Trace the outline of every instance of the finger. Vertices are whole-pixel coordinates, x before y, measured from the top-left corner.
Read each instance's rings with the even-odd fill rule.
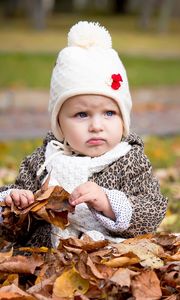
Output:
[[[19,208],[25,208],[29,206],[29,202],[27,197],[25,196],[27,195],[21,194],[20,197],[20,203],[18,207]]]
[[[25,190],[23,193],[23,195],[26,195],[26,197],[28,200],[29,205],[33,203],[34,201],[34,197],[33,193],[29,190]]]
[[[5,202],[7,206],[11,206],[13,202],[13,201],[10,195],[7,195],[5,198]]]
[[[86,182],[80,185],[75,189],[73,193],[75,193],[77,199],[77,197],[79,197],[84,194],[92,192],[93,189],[94,191],[98,188],[96,187],[100,187],[95,183],[90,181],[87,182]]]
[[[76,205],[86,202],[92,202],[96,200],[92,194],[90,193],[86,193],[88,194],[85,194],[81,196],[75,200],[70,204],[75,205]]]
[[[81,193],[77,190],[79,189],[75,189],[71,194],[69,200],[70,198],[70,202],[72,202],[81,196]]]
[[[18,206],[20,203],[20,196],[19,191],[15,190],[14,190],[12,191],[11,191],[10,195],[15,205]]]
[[[76,200],[77,199],[80,197],[74,197],[72,194],[69,198],[69,203],[74,206],[76,204],[74,204]]]

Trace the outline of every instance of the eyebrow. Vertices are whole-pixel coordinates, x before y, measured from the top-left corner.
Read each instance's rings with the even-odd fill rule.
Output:
[[[73,108],[76,109],[83,109],[81,108],[86,109],[90,109],[92,108],[87,105],[83,103],[78,103],[76,104],[75,104]],[[107,110],[114,110],[119,108],[115,106],[117,105],[115,105],[111,106],[113,105],[106,103],[108,104],[106,104],[102,106],[103,105],[97,106]]]

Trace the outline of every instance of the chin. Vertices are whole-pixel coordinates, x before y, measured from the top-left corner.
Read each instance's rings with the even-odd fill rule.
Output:
[[[91,158],[96,157],[97,157],[102,155],[109,151],[111,149],[105,149],[98,147],[89,147],[91,148],[82,149],[74,150],[81,155],[86,156],[93,157]]]
[[[97,157],[102,155],[106,153],[108,150],[101,151],[97,150],[93,151],[92,151],[88,154],[86,155],[92,157]]]

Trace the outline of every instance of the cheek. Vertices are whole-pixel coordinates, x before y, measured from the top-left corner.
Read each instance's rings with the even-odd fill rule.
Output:
[[[123,133],[124,129],[123,128],[123,123],[120,119],[115,125],[114,130],[114,135],[118,138],[116,139],[120,139],[121,140]]]
[[[73,127],[72,125],[71,127],[71,122],[68,121],[63,119],[62,117],[60,122],[60,119],[59,121],[59,125],[61,129],[62,133],[65,139],[71,132]]]
[[[64,133],[63,131],[64,136],[66,139],[70,144],[73,143],[73,144],[78,142],[80,138],[82,135],[82,130],[80,130],[79,126],[76,126],[72,124],[68,126],[69,127],[64,128]]]

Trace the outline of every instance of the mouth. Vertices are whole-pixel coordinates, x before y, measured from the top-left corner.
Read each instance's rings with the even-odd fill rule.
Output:
[[[89,145],[101,145],[105,143],[105,140],[101,138],[92,138],[88,140],[87,143]]]

